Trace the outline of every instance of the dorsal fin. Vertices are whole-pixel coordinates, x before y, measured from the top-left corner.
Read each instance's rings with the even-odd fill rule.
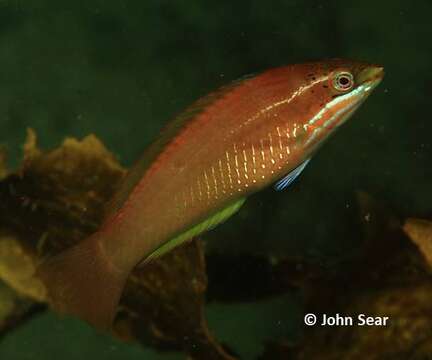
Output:
[[[248,79],[256,75],[248,75],[234,81],[228,85],[223,86],[217,90],[199,99],[165,126],[162,130],[157,140],[150,145],[141,157],[131,168],[123,180],[118,190],[111,200],[106,208],[106,216],[112,216],[121,208],[146,171],[154,161],[163,151],[170,142],[195,118],[205,109],[210,105],[222,98]]]

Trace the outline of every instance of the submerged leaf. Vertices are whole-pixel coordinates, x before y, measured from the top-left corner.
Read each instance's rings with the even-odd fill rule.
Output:
[[[430,266],[432,266],[432,222],[422,219],[408,218],[405,222],[403,228],[405,232],[410,238],[418,247],[421,252],[424,256]]]
[[[38,148],[37,143],[37,137],[36,133],[33,129],[29,128],[27,130],[27,135],[26,140],[23,146],[23,161],[26,162],[30,162],[33,158],[38,157],[42,154],[41,150]]]
[[[18,293],[38,301],[42,302],[46,300],[46,293],[45,288],[41,281],[35,277],[35,268],[34,257],[26,251],[17,239],[12,236],[0,235],[0,278],[6,283],[16,290]]]
[[[360,214],[365,236],[363,252],[356,258],[328,269],[303,259],[289,258],[270,261],[268,257],[221,257],[209,256],[209,275],[213,281],[208,295],[211,300],[236,301],[250,301],[287,292],[296,289],[303,295],[305,312],[352,315],[360,313],[389,316],[392,321],[385,327],[331,327],[310,327],[306,329],[304,339],[294,346],[287,341],[271,343],[262,359],[335,359],[339,358],[372,359],[370,349],[374,349],[377,358],[394,358],[407,353],[426,354],[432,341],[427,334],[432,333],[431,315],[432,275],[426,268],[422,255],[431,263],[431,222],[409,218],[402,228],[396,215],[366,193],[359,193]],[[96,137],[89,136],[82,140],[66,139],[60,148],[47,152],[38,149],[35,132],[29,131],[25,149],[25,160],[18,172],[7,174],[0,182],[0,277],[8,286],[0,285],[0,331],[14,326],[33,313],[35,301],[45,302],[44,286],[34,275],[37,264],[45,258],[78,242],[97,229],[103,219],[104,209],[126,171]],[[176,249],[142,268],[135,269],[129,279],[122,297],[114,327],[115,333],[120,337],[164,350],[183,350],[195,359],[234,359],[209,333],[204,314],[204,307],[207,284],[206,265],[201,242],[194,241],[187,245]],[[231,275],[232,263],[243,263],[244,271]],[[409,241],[403,231],[408,234],[415,244]],[[218,288],[218,280],[223,286]]]
[[[45,258],[80,241],[97,229],[103,219],[105,206],[112,196],[126,171],[95,136],[89,135],[81,141],[71,138],[66,139],[59,148],[46,152],[38,149],[36,133],[29,129],[24,151],[24,161],[18,172],[8,174],[0,183],[0,235],[0,276],[16,293],[40,302],[45,302],[45,287],[34,275],[37,264]],[[131,274],[119,306],[119,311],[113,328],[118,336],[162,349],[183,350],[197,359],[232,359],[209,333],[204,315],[205,292],[207,283],[202,246],[197,242],[193,242],[156,260],[144,269],[137,269]]]
[[[343,359],[359,360],[364,359],[421,359],[429,357],[432,346],[432,324],[430,320],[432,313],[432,275],[422,255],[430,259],[431,229],[431,222],[417,219],[408,219],[402,229],[398,217],[385,205],[366,193],[358,193],[360,209],[360,222],[363,227],[365,239],[362,253],[347,263],[339,264],[335,270],[311,283],[304,294],[304,306],[300,324],[305,314],[312,313],[317,316],[317,320],[320,324],[324,316],[352,317],[353,325],[341,326],[304,326],[304,333],[301,340],[295,346],[285,341],[268,343],[261,360],[288,359],[297,360],[320,359],[324,360]],[[386,325],[358,326],[358,314],[373,317],[388,317]],[[417,246],[408,239],[404,232],[408,234]]]

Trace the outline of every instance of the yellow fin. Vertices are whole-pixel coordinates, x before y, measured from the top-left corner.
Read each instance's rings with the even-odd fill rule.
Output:
[[[246,198],[242,198],[234,202],[227,207],[211,216],[202,222],[196,225],[172,239],[166,242],[154,251],[139,264],[144,265],[150,261],[157,258],[170,251],[176,247],[213,228],[226,220],[238,211],[245,202]]]

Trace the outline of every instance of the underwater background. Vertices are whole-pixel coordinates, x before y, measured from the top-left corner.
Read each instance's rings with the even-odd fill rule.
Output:
[[[93,133],[128,167],[156,136],[163,125],[197,98],[222,85],[246,74],[285,64],[337,57],[356,59],[383,65],[386,73],[384,80],[368,100],[318,153],[296,183],[284,192],[276,192],[270,189],[253,196],[235,217],[203,237],[209,253],[297,256],[332,264],[348,261],[359,249],[362,236],[353,220],[356,210],[356,191],[364,191],[388,205],[401,216],[432,218],[432,120],[430,115],[432,74],[432,46],[431,1],[381,1],[197,1],[180,2],[158,0],[134,1],[2,1],[0,5],[0,144],[7,146],[10,167],[18,166],[27,127],[35,128],[41,148],[57,147],[66,135],[80,138]],[[184,359],[183,353],[162,353],[134,344],[120,342],[93,329],[77,319],[63,319],[50,312],[43,312],[0,339],[0,359],[92,358],[105,359]],[[254,359],[262,352],[265,340],[283,338],[297,340],[302,327],[302,304],[296,293],[257,301],[225,303],[209,302],[206,311],[209,327],[219,341],[229,344],[232,350],[245,359]],[[243,271],[240,260],[223,273]]]

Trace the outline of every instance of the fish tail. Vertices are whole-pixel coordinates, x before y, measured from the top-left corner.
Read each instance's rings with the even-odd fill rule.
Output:
[[[96,327],[107,330],[111,327],[116,313],[116,309],[125,283],[128,275],[128,271],[123,271],[115,267],[112,261],[104,253],[98,234],[95,234],[77,245],[47,260],[38,268],[37,273],[47,288],[47,296],[52,308],[60,313],[74,315],[79,317]]]

